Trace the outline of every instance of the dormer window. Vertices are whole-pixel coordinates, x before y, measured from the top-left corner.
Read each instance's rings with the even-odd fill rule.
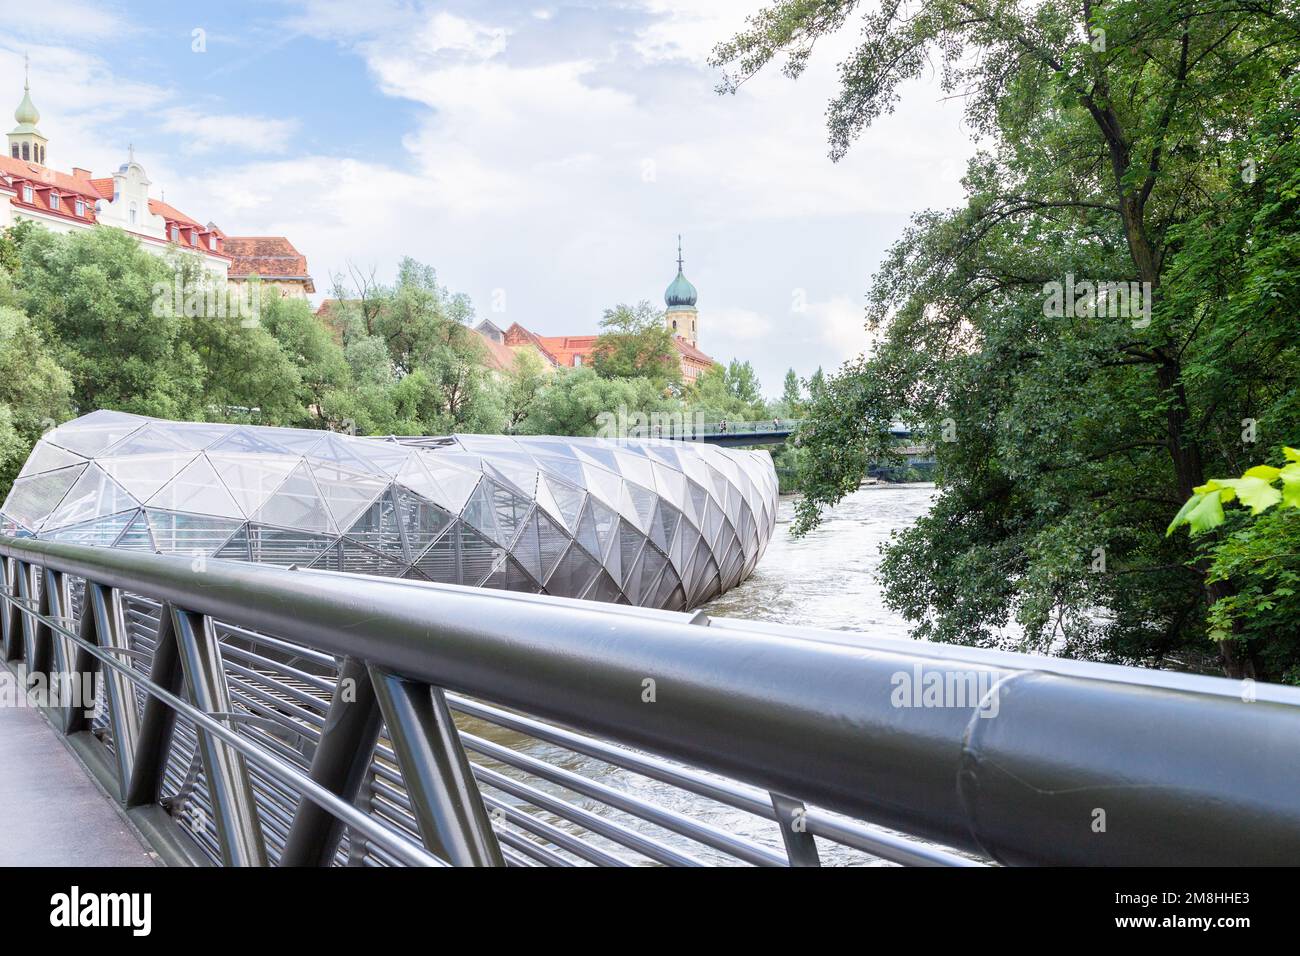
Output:
[[[85,215],[86,210],[85,201],[79,198],[75,200],[75,209],[76,215],[80,217]]]
[[[211,251],[216,251],[217,247],[217,240],[215,235],[208,235],[208,246]]]
[[[34,202],[34,194],[33,187],[28,184],[24,184],[23,189],[23,201],[30,204]]]
[[[179,227],[174,224],[171,227],[171,239],[175,242],[179,242],[180,234]]]
[[[59,194],[51,190],[49,197],[49,202],[51,210],[58,210],[60,207],[60,199]]]

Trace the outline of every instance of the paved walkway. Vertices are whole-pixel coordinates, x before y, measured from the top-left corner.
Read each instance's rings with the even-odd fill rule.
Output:
[[[147,866],[155,864],[124,819],[43,717],[33,708],[0,706],[0,866]]]

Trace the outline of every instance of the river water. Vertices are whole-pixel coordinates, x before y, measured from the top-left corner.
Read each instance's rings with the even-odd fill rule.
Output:
[[[867,485],[857,490],[824,514],[821,526],[799,540],[789,534],[795,499],[789,495],[781,500],[772,541],[749,579],[703,607],[711,615],[870,633],[874,636],[908,637],[908,627],[901,617],[886,608],[876,574],[881,560],[880,547],[895,530],[907,527],[928,510],[935,491],[932,483]]]
[[[748,581],[702,607],[711,615],[865,632],[878,636],[906,637],[906,623],[884,606],[876,573],[880,560],[879,547],[894,530],[908,526],[928,509],[934,492],[930,484],[864,486],[827,513],[820,528],[798,540],[788,535],[795,500],[787,497],[780,502],[775,532],[766,552]],[[775,823],[647,777],[495,725],[463,718],[457,719],[463,729],[631,797],[644,800],[781,852],[782,842]],[[602,818],[642,834],[706,863],[735,863],[732,858],[607,805],[606,801],[542,780],[490,759],[488,766]],[[647,863],[647,859],[562,818],[510,800],[506,801],[630,863]],[[884,862],[822,839],[818,841],[822,865],[880,865]]]

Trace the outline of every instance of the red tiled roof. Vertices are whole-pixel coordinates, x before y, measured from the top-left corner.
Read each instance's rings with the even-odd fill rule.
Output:
[[[92,188],[103,198],[111,200],[114,194],[114,179],[110,177],[91,179],[88,181]]]
[[[53,170],[40,165],[6,156],[0,156],[0,171],[16,178],[55,187],[61,192],[73,193],[94,200],[101,198],[91,181]]]
[[[183,225],[195,227],[201,231],[207,231],[205,226],[166,203],[160,200],[150,199],[149,204],[150,211],[169,221],[174,221]]]
[[[489,366],[500,371],[507,371],[513,367],[515,354],[508,346],[489,337],[476,329],[471,329],[486,348]]]
[[[310,277],[306,258],[294,248],[286,237],[253,237],[229,236],[224,239],[223,250],[234,258],[228,273],[233,277],[258,276],[268,279],[306,279],[307,291],[314,292],[314,286]]]
[[[573,356],[581,356],[582,364],[591,364],[591,355],[598,337],[594,335],[579,336],[537,337],[546,350],[555,357],[557,364],[566,367],[573,367]]]
[[[673,343],[680,354],[685,358],[707,366],[717,364],[713,359],[697,347],[692,345],[680,336],[673,336]]]

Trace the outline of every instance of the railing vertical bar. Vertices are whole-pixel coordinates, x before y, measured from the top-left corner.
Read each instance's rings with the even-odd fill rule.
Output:
[[[125,796],[125,804],[130,807],[156,803],[160,796],[167,755],[174,735],[176,712],[162,700],[154,695],[147,695],[140,724],[134,759]],[[175,694],[183,692],[184,680],[171,605],[165,602],[161,608],[150,666],[149,681]]]
[[[322,733],[313,756],[309,776],[348,802],[355,802],[368,771],[381,726],[381,715],[377,698],[365,662],[349,656],[342,661]],[[299,801],[281,858],[281,866],[328,866],[336,855],[345,827],[338,817],[306,798]]]
[[[89,729],[90,715],[97,704],[94,699],[95,685],[95,675],[100,670],[98,660],[84,644],[76,644],[73,650],[71,672],[82,691],[87,689],[91,692],[80,699],[70,699],[63,713],[63,731],[68,735]],[[80,617],[78,623],[78,637],[87,644],[96,643],[92,585],[88,580],[83,586]]]
[[[243,755],[226,746],[205,729],[198,727],[199,745],[212,804],[214,823],[218,833],[223,864],[229,866],[267,866],[267,859],[250,778]],[[220,648],[210,617],[173,607],[172,614],[176,642],[191,704],[210,715],[225,714],[231,711],[230,697],[221,664]]]
[[[789,861],[791,867],[817,867],[821,865],[815,839],[812,833],[808,832],[804,818],[807,811],[803,802],[772,792],[771,799]]]
[[[139,717],[131,678],[115,669],[104,669],[104,684],[108,700],[108,714],[113,736],[113,748],[118,768],[120,800],[125,801],[131,777],[135,751],[139,735]],[[129,640],[123,618],[121,593],[117,589],[98,584],[91,584],[91,602],[98,645],[102,647],[120,650],[129,649]]]
[[[504,866],[504,858],[491,825],[442,690],[390,674],[370,665],[369,672],[420,830],[428,849],[457,866]]]
[[[3,629],[3,653],[6,661],[15,661],[22,659],[24,648],[22,637],[21,614],[18,604],[12,601],[6,601],[3,611],[0,615]],[[18,594],[18,568],[21,563],[18,559],[7,556],[4,560],[4,584],[7,594],[16,598]]]
[[[49,646],[47,641],[44,645],[38,640],[40,633],[39,618],[33,619],[32,609],[35,602],[33,593],[36,586],[33,576],[34,571],[33,566],[26,562],[20,562],[18,577],[18,589],[22,604],[22,630],[24,645],[24,652],[29,678],[33,673],[49,672]],[[37,606],[37,613],[41,614],[49,611],[43,599]]]

